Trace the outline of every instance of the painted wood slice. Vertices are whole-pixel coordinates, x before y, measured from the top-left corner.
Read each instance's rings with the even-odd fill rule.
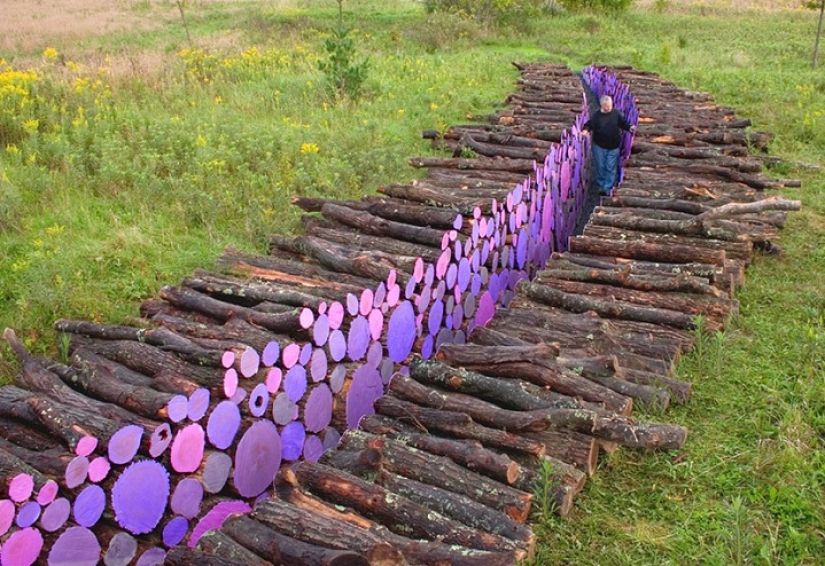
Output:
[[[332,390],[325,384],[321,384],[315,387],[308,397],[304,410],[304,422],[307,430],[316,433],[320,432],[330,424],[332,416],[333,398]]]
[[[400,299],[400,293],[401,289],[399,285],[396,284],[389,287],[387,291],[386,304],[390,307],[395,307]]]
[[[233,368],[231,368],[226,371],[224,375],[223,388],[225,397],[229,399],[233,398],[237,392],[239,380],[237,371]],[[181,418],[177,421],[172,422],[180,422]],[[188,405],[187,410],[188,412]]]
[[[384,316],[380,309],[373,309],[368,316],[368,322],[370,333],[371,340],[379,340],[383,332]]]
[[[420,354],[423,359],[427,360],[431,358],[433,353],[434,345],[434,335],[428,334],[424,339],[422,343],[421,348]]]
[[[153,459],[132,463],[119,477],[112,488],[112,504],[117,522],[121,527],[133,534],[145,534],[150,532],[157,526],[163,515],[169,498],[170,488],[168,471],[159,463]],[[189,425],[194,428],[200,425]]]
[[[170,507],[173,512],[190,520],[200,513],[200,509],[204,494],[203,486],[200,481],[194,478],[185,478],[178,483],[171,498]]]
[[[264,348],[261,358],[263,365],[267,367],[273,367],[278,360],[280,355],[280,344],[276,341],[270,341]]]
[[[447,327],[456,330],[460,329],[464,321],[464,315],[463,308],[461,304],[457,304],[453,309],[453,311],[451,315],[452,319],[452,324]]]
[[[282,361],[284,368],[289,369],[293,367],[298,361],[300,356],[301,350],[300,345],[292,343],[284,347],[282,354]]]
[[[346,299],[347,305],[347,311],[350,316],[357,316],[360,306],[359,297],[349,292]]]
[[[87,528],[80,526],[76,526],[68,529],[62,533],[52,546],[48,556],[48,566],[96,566],[100,560],[101,546],[93,532]]]
[[[374,298],[374,293],[371,289],[367,288],[361,292],[359,303],[359,313],[363,316],[367,316],[373,308]]]
[[[87,457],[83,456],[77,456],[70,461],[65,470],[64,479],[68,488],[73,489],[81,485],[87,479],[89,461]]]
[[[236,514],[245,514],[251,512],[252,508],[246,503],[241,501],[224,501],[217,504],[195,525],[187,542],[188,547],[193,548],[196,546],[201,536],[208,531],[220,529],[225,520],[231,515]]]
[[[190,421],[196,422],[205,416],[210,404],[210,391],[206,388],[199,388],[191,394],[188,403],[188,411],[187,416]]]
[[[8,487],[8,495],[11,500],[18,503],[28,500],[32,495],[34,487],[34,479],[30,474],[22,473],[13,477]]]
[[[318,304],[317,311],[318,315],[322,315],[326,313],[328,308],[328,305],[326,301],[322,301]]]
[[[356,429],[361,418],[366,415],[374,413],[374,402],[383,395],[384,390],[379,371],[367,365],[363,365],[354,371],[351,387],[347,394],[346,414],[347,426],[352,429]],[[411,304],[405,303],[410,306],[410,313],[412,313]]]
[[[453,245],[453,249],[452,260],[457,263],[464,255],[464,243],[460,240],[456,240]]]
[[[351,323],[347,343],[347,356],[353,361],[357,361],[363,358],[366,352],[370,342],[370,327],[368,319],[362,315],[358,315]]]
[[[171,453],[170,458],[173,469],[180,473],[195,472],[200,466],[204,452],[205,434],[204,430],[200,424],[193,423],[178,431],[175,436],[171,446]]]
[[[173,438],[171,426],[167,423],[163,423],[157,426],[150,437],[149,448],[149,453],[152,458],[156,458],[165,452],[165,451],[171,443]]]
[[[330,375],[329,380],[330,386],[333,393],[337,393],[341,391],[346,377],[346,367],[342,364],[340,364],[335,367]]]
[[[328,370],[328,359],[325,350],[317,347],[313,352],[310,362],[310,375],[313,382],[320,382],[326,378]]]
[[[426,267],[424,279],[424,284],[427,285],[432,286],[435,280],[435,265],[431,263],[427,263]]]
[[[310,343],[306,343],[302,346],[299,358],[299,363],[305,367],[310,361],[313,350],[313,345]]]
[[[134,566],[161,566],[164,564],[166,556],[166,551],[162,548],[156,547],[152,547],[143,552],[136,562]]]
[[[323,442],[317,435],[308,435],[305,442],[303,450],[303,460],[316,463],[324,451]]]
[[[39,530],[32,528],[26,528],[12,534],[3,544],[0,550],[0,562],[5,566],[31,566],[38,559],[43,547],[43,538]]]
[[[419,295],[414,301],[416,305],[416,310],[419,314],[426,312],[429,307],[431,301],[432,295],[432,288],[428,285],[424,285],[421,290]]]
[[[339,302],[335,301],[330,304],[328,313],[329,325],[330,329],[334,330],[338,329],[341,325],[343,321],[345,312],[344,306]]]
[[[288,424],[290,422],[295,419],[295,414],[298,408],[296,402],[291,399],[287,393],[283,392],[275,397],[272,404],[272,418],[275,423],[282,425]]]
[[[124,532],[119,532],[112,537],[103,558],[104,566],[128,566],[137,553],[138,545],[137,540],[132,536]]]
[[[384,301],[386,296],[386,291],[387,291],[385,283],[382,281],[377,285],[375,290],[373,294],[373,299],[372,308],[379,308]]]
[[[240,364],[240,373],[242,377],[250,378],[257,374],[257,373],[260,368],[260,357],[257,351],[253,348],[246,348],[241,355]]]
[[[299,317],[299,322],[300,326],[304,329],[309,329],[312,325],[314,321],[314,315],[313,311],[309,308],[304,307],[301,311]]]
[[[432,305],[429,312],[427,324],[427,329],[431,335],[436,335],[440,329],[442,325],[444,313],[444,303],[440,300],[436,300]]]
[[[103,489],[97,485],[91,485],[82,490],[75,500],[73,507],[73,518],[78,525],[85,527],[90,528],[97,524],[106,506],[106,495]]]
[[[403,362],[409,355],[412,349],[417,332],[415,321],[415,314],[412,305],[409,301],[404,301],[396,308],[390,318],[387,333],[387,343],[388,355],[394,362],[399,363]]]
[[[88,480],[94,483],[98,483],[104,480],[108,475],[111,468],[110,461],[105,457],[101,456],[95,458],[89,463],[88,472]]]
[[[66,522],[69,518],[71,513],[71,504],[67,498],[58,498],[46,506],[42,513],[40,520],[40,525],[43,530],[47,532],[55,532],[64,526]]]
[[[238,388],[235,392],[235,394],[229,399],[237,405],[240,405],[246,398],[248,394],[246,390],[242,388]]]
[[[347,349],[346,338],[342,331],[336,328],[330,335],[328,345],[330,357],[335,362],[341,361],[346,355]]]
[[[380,365],[379,370],[381,377],[382,382],[385,386],[388,384],[391,377],[395,371],[395,364],[391,359],[385,358]]]
[[[57,496],[59,489],[59,485],[55,481],[50,479],[40,488],[36,499],[39,504],[44,506],[50,504]]]
[[[227,483],[232,467],[232,459],[228,454],[218,451],[210,453],[206,458],[203,469],[202,476],[202,481],[205,491],[212,494],[220,492]]]
[[[282,373],[281,369],[276,367],[271,367],[268,372],[266,376],[265,383],[267,390],[271,393],[275,393],[279,390],[282,379]]]
[[[240,427],[241,421],[241,412],[237,405],[227,399],[219,403],[211,413],[208,420],[207,425],[206,434],[209,441],[213,446],[221,450],[227,449],[232,443]]]
[[[366,358],[367,365],[369,365],[374,368],[377,368],[383,357],[384,352],[382,344],[379,342],[372,342],[368,350]]]
[[[16,512],[16,506],[10,499],[0,500],[0,537],[6,534],[11,526],[13,524]]]
[[[305,367],[301,365],[294,365],[286,374],[283,381],[283,387],[284,391],[289,397],[293,401],[297,403],[303,396],[307,388],[307,375]]]
[[[281,439],[276,426],[271,421],[258,421],[247,430],[239,442],[235,453],[234,484],[239,494],[244,497],[256,497],[271,485],[280,465],[282,448]]]
[[[233,366],[235,362],[235,352],[228,350],[222,354],[221,359],[221,365],[226,369],[227,369]]]
[[[184,395],[176,395],[167,403],[167,415],[170,421],[177,423],[183,421],[186,417],[188,413],[188,398]],[[228,369],[225,374],[224,387],[227,388],[227,382],[231,382],[231,376],[235,375],[235,386],[237,386],[237,374],[234,369]]]
[[[289,461],[294,461],[300,458],[303,451],[303,447],[306,436],[306,431],[304,426],[301,422],[295,421],[285,426],[280,432],[282,446],[281,453],[283,459]]]
[[[325,314],[319,316],[313,328],[313,341],[318,347],[322,347],[326,344],[330,331],[330,321],[328,316]]]
[[[450,245],[449,234],[448,232],[444,232],[442,236],[441,245],[441,249],[444,250]]]
[[[269,400],[269,393],[265,384],[262,383],[255,386],[250,394],[248,402],[248,407],[253,417],[260,417],[267,411]]]
[[[453,343],[453,335],[451,331],[446,328],[442,328],[436,337],[435,342],[435,346],[436,352],[444,343]]]
[[[98,439],[94,437],[90,436],[83,436],[78,442],[75,448],[75,454],[79,456],[89,456],[97,447],[98,443]]]
[[[437,261],[435,269],[435,275],[438,280],[443,279],[446,273],[452,257],[452,249],[447,249],[442,252]]]
[[[453,340],[453,344],[465,344],[467,339],[467,334],[464,330],[460,329],[454,333]]]
[[[40,518],[42,507],[35,501],[30,501],[25,503],[19,508],[15,522],[18,527],[23,528],[31,527]]]
[[[447,269],[445,280],[447,288],[451,289],[455,287],[458,273],[458,267],[456,263],[450,263]]]
[[[477,296],[480,292],[483,285],[483,277],[479,274],[474,274],[472,278],[470,292],[473,296]]]
[[[338,445],[341,439],[341,435],[336,429],[332,428],[328,428],[323,436],[323,445],[325,450],[330,450],[335,449]]]
[[[140,446],[144,431],[143,427],[136,425],[128,425],[118,430],[110,439],[108,445],[108,457],[110,461],[115,464],[125,464],[131,461],[137,453]]]
[[[163,528],[162,535],[163,544],[168,547],[173,547],[181,543],[188,533],[189,527],[189,521],[183,517],[179,516],[171,519]]]
[[[407,300],[414,296],[416,289],[418,285],[414,278],[409,278],[405,286],[404,296]]]
[[[483,293],[479,299],[476,311],[475,320],[475,324],[479,326],[486,326],[493,317],[495,313],[495,303],[489,289],[487,292]]]

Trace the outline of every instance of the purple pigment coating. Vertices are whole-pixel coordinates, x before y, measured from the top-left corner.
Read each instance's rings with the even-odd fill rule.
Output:
[[[299,317],[299,324],[303,329],[307,329],[311,327],[314,321],[314,314],[310,308],[305,307],[301,311]]]
[[[374,293],[373,308],[379,308],[384,303],[387,289],[385,284],[383,281],[378,284]]]
[[[306,436],[306,431],[302,422],[294,421],[285,426],[281,432],[281,440],[282,444],[281,451],[282,458],[287,461],[294,461],[301,457]]]
[[[260,417],[267,411],[269,400],[269,393],[264,383],[259,383],[250,394],[248,404],[250,412],[254,417]]]
[[[170,493],[169,473],[159,462],[152,460],[146,460],[131,464],[119,477],[115,483],[111,494],[112,504],[117,522],[121,527],[133,534],[145,534],[151,532],[157,525],[163,516]]]
[[[216,451],[209,454],[206,458],[202,475],[202,481],[205,491],[212,494],[220,492],[226,484],[232,467],[232,460],[230,456],[223,452]]]
[[[328,359],[325,350],[317,347],[313,352],[310,362],[310,375],[313,382],[320,382],[326,378],[328,369]]]
[[[338,364],[333,370],[330,376],[329,381],[331,389],[334,393],[340,392],[342,388],[345,381],[346,375],[346,366],[342,364]]]
[[[108,442],[108,456],[110,461],[115,464],[125,464],[131,461],[137,453],[140,446],[144,431],[143,427],[136,425],[127,425],[117,431]]]
[[[441,300],[437,300],[431,305],[427,323],[427,327],[430,334],[436,335],[441,327],[444,314],[444,304]]]
[[[433,335],[428,334],[424,339],[421,348],[420,354],[423,359],[427,360],[431,357],[433,353],[434,343],[434,339]]]
[[[214,506],[194,527],[187,543],[188,548],[194,548],[203,534],[210,530],[215,530],[220,528],[225,520],[231,515],[236,514],[245,514],[251,512],[252,508],[246,503],[241,501],[223,501]]]
[[[237,405],[228,400],[224,400],[217,405],[210,415],[207,424],[206,434],[209,441],[214,447],[223,450],[228,448],[232,444],[241,424],[241,412]]]
[[[226,369],[232,367],[235,361],[235,353],[232,351],[225,351],[221,357],[221,365]]]
[[[331,303],[327,314],[329,319],[329,326],[331,330],[337,330],[341,325],[344,319],[345,310],[343,305],[340,302],[336,301]]]
[[[53,480],[48,480],[40,489],[36,499],[39,504],[44,506],[50,504],[57,496],[59,489],[59,485]]]
[[[208,389],[204,388],[199,388],[191,394],[188,404],[188,411],[187,416],[190,421],[196,422],[205,416],[210,404],[210,393]]]
[[[262,363],[267,367],[272,367],[278,361],[280,354],[280,344],[276,341],[270,341],[265,347],[262,353]]]
[[[372,290],[367,288],[362,291],[359,301],[359,313],[363,316],[367,316],[373,307],[374,298],[374,294]]]
[[[390,308],[396,306],[400,298],[400,293],[401,289],[399,285],[394,285],[389,287],[387,292],[386,303]]]
[[[388,355],[394,362],[399,363],[403,362],[411,352],[417,332],[415,321],[415,315],[412,304],[408,301],[404,301],[396,308],[390,318],[387,334],[387,343]]]
[[[158,547],[154,547],[146,550],[140,557],[135,564],[135,566],[161,566],[165,563],[166,553],[164,549]]]
[[[395,370],[395,364],[390,359],[386,358],[382,361],[379,371],[381,375],[382,384],[387,385],[389,381]]]
[[[287,424],[293,420],[297,409],[297,405],[294,401],[290,399],[288,393],[282,392],[275,397],[272,404],[272,418],[275,423],[282,425]]]
[[[435,274],[437,279],[443,279],[446,273],[452,257],[452,251],[448,249],[442,252],[437,261],[435,269]]]
[[[335,449],[338,445],[341,439],[341,435],[336,429],[332,428],[328,428],[324,434],[323,441],[323,445],[325,450],[330,450]]]
[[[97,485],[92,485],[87,487],[79,494],[75,500],[73,510],[73,516],[76,523],[81,526],[90,528],[97,524],[106,506],[106,495],[103,489]]]
[[[119,532],[112,537],[105,553],[103,561],[106,566],[128,566],[136,554],[138,548],[138,544],[136,539],[127,533],[123,532]]]
[[[17,516],[15,521],[18,527],[23,528],[31,527],[40,517],[42,508],[36,501],[31,501],[22,505],[18,511]]]
[[[184,395],[176,395],[167,403],[167,415],[170,421],[177,423],[185,419],[188,413],[188,398]],[[228,369],[225,375],[224,387],[226,389],[228,381],[230,383],[233,375],[237,381],[237,374],[234,369]]]
[[[301,365],[294,365],[286,374],[283,381],[283,389],[292,401],[297,403],[303,396],[307,388],[307,378],[306,369]]]
[[[379,340],[383,332],[384,314],[378,309],[374,309],[369,313],[368,322],[370,333],[370,338],[373,340]]]
[[[205,438],[205,432],[200,424],[193,423],[185,427],[177,432],[171,446],[171,453],[170,457],[172,466],[174,470],[180,473],[194,472],[199,468],[203,457]]]
[[[347,353],[350,360],[357,361],[363,358],[366,352],[370,342],[370,329],[368,320],[363,316],[359,315],[351,321],[347,344]]]
[[[225,397],[229,399],[233,398],[236,394],[238,387],[238,376],[237,372],[234,368],[230,368],[225,372],[223,389]],[[179,422],[180,419],[177,421],[172,422]]]
[[[475,324],[479,326],[486,326],[493,317],[495,313],[495,303],[492,297],[489,290],[480,296],[476,309]]]
[[[282,442],[276,426],[271,421],[258,421],[249,428],[239,442],[235,453],[234,484],[239,494],[244,497],[255,497],[259,495],[271,485],[278,470],[281,462]]]
[[[171,519],[165,526],[162,533],[163,544],[168,547],[174,547],[182,542],[189,530],[189,521],[183,517],[179,516]]]
[[[87,528],[80,526],[68,528],[55,542],[52,546],[48,556],[48,566],[96,566],[100,559],[101,547],[94,533]]]
[[[71,504],[67,498],[58,498],[46,506],[42,513],[40,520],[40,524],[42,529],[47,532],[54,532],[60,529],[66,522],[69,518],[71,513]]]
[[[149,449],[149,453],[152,458],[156,458],[165,452],[172,440],[173,436],[171,426],[167,423],[163,423],[157,426],[150,437]]]
[[[407,282],[405,287],[404,298],[408,299],[412,298],[415,293],[416,288],[418,284],[414,278],[410,278]],[[431,263],[428,267],[432,267]],[[428,282],[424,284],[429,285]],[[426,276],[425,279],[426,282]]]
[[[432,297],[432,288],[428,285],[424,285],[421,290],[419,296],[415,300],[416,307],[416,312],[420,314],[425,312],[429,307]]]
[[[170,507],[173,512],[190,520],[200,513],[200,509],[204,494],[203,486],[200,481],[194,478],[185,478],[178,483],[171,498]]]
[[[328,346],[331,359],[336,362],[341,361],[346,356],[347,348],[347,343],[346,338],[342,331],[336,328],[331,334],[328,342]]]
[[[77,456],[70,461],[66,468],[64,476],[67,488],[74,489],[86,481],[88,470],[89,461],[87,457],[83,456]]]
[[[14,477],[9,484],[8,491],[8,495],[11,500],[17,503],[20,503],[29,499],[33,493],[34,483],[33,477],[30,474],[22,473]]]
[[[284,368],[289,369],[293,367],[297,363],[300,356],[301,350],[299,344],[291,343],[284,348],[282,352],[282,361]]]
[[[322,347],[326,344],[330,331],[330,321],[328,316],[326,314],[318,316],[318,319],[313,327],[313,341],[318,347]]]
[[[444,343],[453,343],[453,336],[451,331],[446,328],[442,328],[436,337],[435,342],[435,346],[436,352]]]
[[[313,389],[308,398],[304,410],[304,422],[307,429],[311,432],[317,433],[329,426],[332,417],[333,397],[332,391],[327,385],[322,383]]]
[[[449,241],[449,235],[446,231],[442,234],[441,249],[444,250],[449,246],[450,239]]]
[[[94,437],[90,436],[85,436],[79,440],[75,448],[75,454],[79,456],[87,456],[91,454],[97,447],[98,443],[98,439]]]
[[[351,293],[348,293],[346,298],[347,304],[347,311],[349,315],[353,317],[357,315],[360,307],[360,303],[359,298]]]
[[[366,358],[366,363],[372,367],[377,368],[383,357],[383,347],[380,342],[372,342],[368,350]]]
[[[253,348],[246,348],[241,355],[240,362],[240,374],[245,378],[251,378],[257,373],[260,368],[260,357],[257,351]]]
[[[15,504],[10,499],[0,500],[0,537],[6,534],[13,523],[16,512]]]
[[[313,347],[311,343],[305,343],[301,349],[299,357],[299,364],[306,366],[309,362],[311,358]]]
[[[351,386],[347,394],[346,417],[348,428],[356,429],[361,418],[366,415],[374,413],[374,402],[383,395],[384,391],[380,373],[375,369],[366,365],[362,365],[354,372]],[[410,306],[410,313],[412,312],[410,303],[404,303]]]
[[[98,483],[106,478],[111,468],[110,461],[106,458],[101,456],[96,458],[90,462],[88,469],[88,480],[94,483]]]
[[[464,297],[463,306],[464,316],[468,319],[472,318],[474,315],[476,307],[476,296],[473,294],[468,294]]]
[[[306,439],[303,450],[303,458],[305,461],[316,462],[324,452],[324,448],[323,443],[319,437],[314,435],[309,435]]]
[[[275,393],[279,390],[282,379],[282,372],[280,368],[272,367],[267,373],[265,384],[269,393]]]
[[[43,538],[41,534],[37,529],[31,528],[26,528],[12,534],[3,544],[0,550],[0,562],[5,566],[31,566],[38,558],[43,547]]]

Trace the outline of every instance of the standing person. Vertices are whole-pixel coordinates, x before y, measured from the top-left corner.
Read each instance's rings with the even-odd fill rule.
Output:
[[[617,181],[621,138],[621,131],[625,130],[634,133],[635,129],[618,110],[614,109],[612,97],[603,94],[600,98],[600,111],[594,114],[582,127],[585,134],[592,132],[592,153],[595,166],[596,180],[600,195],[606,196],[610,195]]]

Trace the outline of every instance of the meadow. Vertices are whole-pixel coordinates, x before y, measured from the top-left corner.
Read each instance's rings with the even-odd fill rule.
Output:
[[[694,399],[661,415],[641,415],[687,426],[692,431],[683,452],[656,454],[621,450],[603,458],[568,518],[560,519],[539,505],[533,523],[541,539],[536,565],[819,564],[825,554],[825,284],[821,275],[825,260],[825,179],[821,170],[825,138],[825,69],[811,67],[818,13],[794,2],[642,0],[626,13],[561,13],[488,21],[447,14],[427,14],[419,3],[404,0],[344,2],[342,15],[358,61],[368,62],[360,96],[336,96],[319,64],[331,56],[325,45],[340,22],[336,2],[196,1],[186,3],[185,23],[174,1],[64,1],[73,16],[60,19],[40,4],[8,11],[0,52],[0,326],[13,328],[31,350],[54,354],[61,347],[50,326],[59,317],[116,323],[135,320],[140,302],[202,267],[210,268],[225,246],[264,253],[268,234],[300,232],[299,211],[288,203],[292,195],[358,198],[382,185],[412,179],[418,172],[406,164],[409,156],[435,154],[420,132],[469,121],[469,115],[490,113],[516,87],[514,61],[555,61],[577,69],[589,64],[624,64],[655,72],[685,88],[707,92],[752,121],[754,130],[774,132],[768,174],[802,179],[804,187],[785,191],[803,203],[782,232],[783,256],[757,258],[740,293],[741,313],[722,333],[701,336],[696,350],[679,363],[679,376],[694,383]],[[0,379],[11,380],[18,364],[5,344],[0,347]]]

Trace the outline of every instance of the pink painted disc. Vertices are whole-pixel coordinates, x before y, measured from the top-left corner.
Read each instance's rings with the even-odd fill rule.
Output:
[[[297,363],[301,353],[301,348],[298,344],[292,343],[284,347],[282,354],[282,360],[283,364],[286,369],[290,369]]]
[[[232,367],[235,361],[235,354],[232,350],[227,350],[222,354],[221,359],[221,365],[226,369]]]
[[[59,485],[53,480],[48,480],[40,489],[37,496],[37,502],[41,505],[45,506],[55,500],[59,490]],[[1,532],[0,536],[2,536]]]
[[[319,348],[314,350],[310,364],[310,374],[313,382],[320,382],[326,378],[328,369],[328,359],[325,350]]]
[[[307,308],[303,308],[299,316],[299,321],[300,325],[303,329],[307,329],[311,327],[314,321],[314,314],[311,309]]]
[[[265,383],[267,390],[271,393],[276,393],[280,386],[282,378],[282,372],[280,368],[274,367],[268,371]]]
[[[417,257],[414,263],[413,277],[417,283],[421,282],[424,276],[424,261],[421,257]]]
[[[246,348],[241,355],[240,364],[240,372],[242,377],[249,378],[253,377],[258,371],[260,367],[260,357],[257,351],[253,348]]]
[[[173,469],[180,473],[194,472],[199,468],[203,458],[205,437],[204,431],[200,424],[193,423],[178,431],[172,443],[171,450],[171,461]]]
[[[0,536],[4,536],[13,523],[16,512],[16,506],[10,499],[4,499],[0,501]]]
[[[373,304],[373,308],[380,308],[385,300],[387,290],[384,282],[380,282],[376,288],[374,293]]]
[[[326,301],[321,301],[318,306],[317,311],[319,315],[322,315],[326,313],[328,308],[328,305]]]
[[[437,261],[435,274],[438,279],[442,279],[445,275],[451,259],[452,255],[451,250],[444,250]]]
[[[397,280],[397,270],[395,269],[391,269],[388,275],[386,283],[388,289],[396,284]]]
[[[73,489],[79,486],[86,481],[88,470],[89,461],[87,457],[83,456],[77,456],[67,465],[64,476],[66,485],[69,489]]]
[[[442,236],[441,247],[442,251],[448,247],[450,242],[449,238],[449,234],[446,231]]]
[[[363,316],[367,316],[373,307],[374,298],[374,294],[372,290],[367,288],[362,291],[359,303],[359,313]]]
[[[43,538],[39,530],[32,528],[26,528],[15,532],[4,542],[0,551],[0,562],[5,566],[31,566],[38,559],[43,547]]]
[[[386,303],[391,307],[396,306],[400,298],[400,293],[401,289],[399,285],[396,284],[389,287],[387,293],[386,299]]]
[[[359,302],[359,298],[351,293],[347,293],[347,312],[352,316],[356,316],[358,313],[360,305]]]
[[[97,447],[98,443],[98,439],[94,437],[90,436],[85,436],[79,440],[75,448],[76,455],[81,456],[87,456],[91,454]]]
[[[251,512],[252,508],[246,503],[241,501],[222,501],[213,507],[194,527],[187,543],[188,547],[193,548],[196,546],[201,536],[208,531],[220,529],[225,520],[231,515],[236,514],[243,514]]]
[[[111,467],[108,458],[100,456],[94,459],[90,462],[88,470],[88,477],[90,482],[98,483],[107,477]]]
[[[339,328],[343,322],[345,311],[344,307],[341,303],[336,301],[330,304],[328,313],[329,323],[329,327],[331,330],[335,330]]]
[[[11,481],[8,488],[8,496],[15,502],[20,503],[29,499],[33,493],[34,483],[33,477],[30,474],[22,473],[15,476]]]
[[[224,393],[225,397],[229,398],[233,398],[238,388],[238,374],[236,370],[231,368],[225,372],[224,381]],[[172,421],[175,422],[180,422],[178,421]]]
[[[383,328],[384,316],[380,309],[373,309],[369,314],[368,320],[370,331],[370,335],[373,340],[379,340],[383,332]]]

